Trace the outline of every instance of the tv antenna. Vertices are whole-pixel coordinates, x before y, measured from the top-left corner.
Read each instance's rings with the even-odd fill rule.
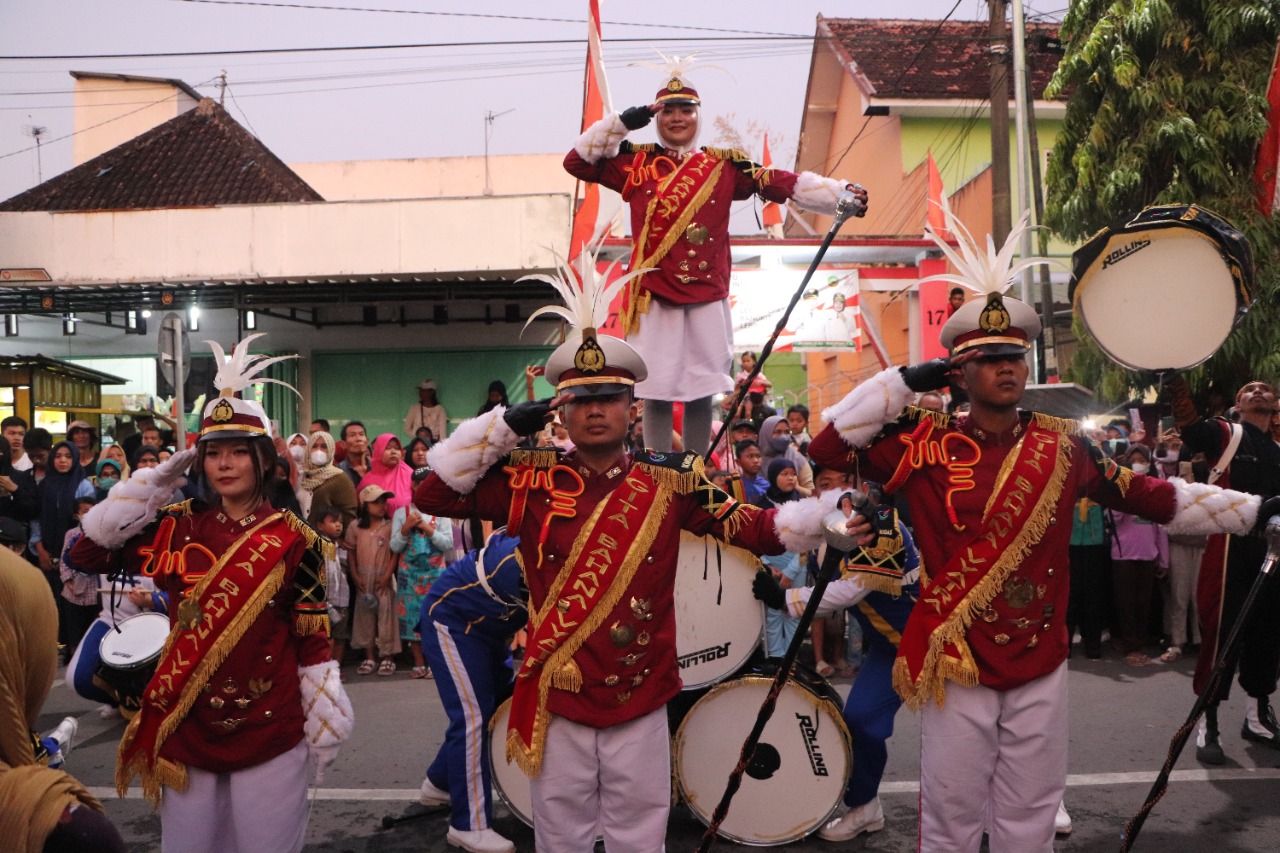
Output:
[[[493,196],[493,190],[491,184],[489,164],[489,141],[491,136],[494,123],[497,118],[507,114],[513,112],[514,108],[495,114],[492,110],[486,111],[485,120],[485,139],[484,146],[485,168],[485,180],[483,192],[484,196]]]
[[[47,126],[40,126],[33,123],[22,126],[22,132],[34,140],[36,151],[38,183],[43,183],[42,172],[41,150],[42,138],[48,131]]]

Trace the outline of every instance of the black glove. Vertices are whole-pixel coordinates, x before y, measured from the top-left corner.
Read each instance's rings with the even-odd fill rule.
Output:
[[[1280,496],[1272,496],[1264,499],[1260,505],[1254,527],[1253,532],[1257,534],[1264,534],[1268,524],[1271,518],[1276,515],[1280,515]]]
[[[541,400],[524,402],[507,408],[503,414],[504,421],[511,430],[520,436],[530,436],[543,429],[552,410],[549,404],[552,398],[546,398]]]
[[[776,610],[786,610],[786,605],[784,591],[772,574],[766,570],[757,571],[752,583],[753,596],[770,608]]]
[[[625,127],[629,130],[634,131],[645,127],[652,121],[653,114],[649,105],[629,108],[623,111],[620,115],[620,119]]]
[[[911,390],[920,393],[936,390],[948,386],[951,369],[950,359],[945,358],[938,358],[917,365],[901,368],[902,376],[905,383]]]

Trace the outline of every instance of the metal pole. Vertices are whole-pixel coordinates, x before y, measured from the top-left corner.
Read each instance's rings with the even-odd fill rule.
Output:
[[[1009,118],[1008,113],[1009,95],[1005,15],[1007,7],[1005,0],[989,0],[990,109],[992,172],[992,234],[998,245],[1004,242],[1012,228],[1009,164]]]

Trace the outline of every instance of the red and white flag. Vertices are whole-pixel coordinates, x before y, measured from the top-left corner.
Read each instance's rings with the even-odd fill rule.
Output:
[[[762,223],[769,236],[775,239],[780,239],[784,236],[782,230],[783,214],[781,206],[775,202],[766,202],[762,209]],[[766,168],[770,168],[772,164],[767,135],[767,132],[763,138],[763,148],[762,165]]]
[[[582,132],[613,111],[603,64],[599,8],[599,0],[589,0],[588,50],[585,67],[583,108],[581,127]],[[573,220],[569,252],[570,259],[576,257],[596,234],[604,233],[614,213],[613,205],[601,205],[601,189],[598,184],[580,181],[577,186],[575,202],[580,198]]]
[[[1271,215],[1280,205],[1280,200],[1277,196],[1277,173],[1280,169],[1280,48],[1274,59],[1267,92],[1267,99],[1270,107],[1268,117],[1267,129],[1261,142],[1255,166],[1255,190],[1257,207],[1264,214]]]
[[[941,238],[948,241],[952,238],[945,226],[945,219],[942,206],[946,197],[940,172],[930,150],[929,149],[927,163],[928,184],[927,193],[927,217],[926,221]]]

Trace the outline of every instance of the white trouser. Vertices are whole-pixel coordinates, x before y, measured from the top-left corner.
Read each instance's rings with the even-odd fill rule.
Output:
[[[266,762],[241,770],[224,773],[213,773],[195,768],[188,768],[188,787],[181,792],[169,787],[164,787],[160,810],[163,853],[300,853],[304,844],[308,815],[308,748],[304,738],[292,749]]]
[[[554,716],[548,726],[541,774],[532,780],[534,829],[537,853],[592,853],[598,831],[603,834],[607,853],[663,853],[671,800],[670,747],[666,709],[662,707],[636,720],[600,730]]]
[[[984,826],[989,830],[989,853],[1049,853],[1053,850],[1054,820],[1066,786],[1068,739],[1067,667],[1064,661],[1054,672],[1005,693],[982,687],[962,687],[952,683],[947,684],[945,709],[929,703],[922,712],[920,853],[978,853]]]

